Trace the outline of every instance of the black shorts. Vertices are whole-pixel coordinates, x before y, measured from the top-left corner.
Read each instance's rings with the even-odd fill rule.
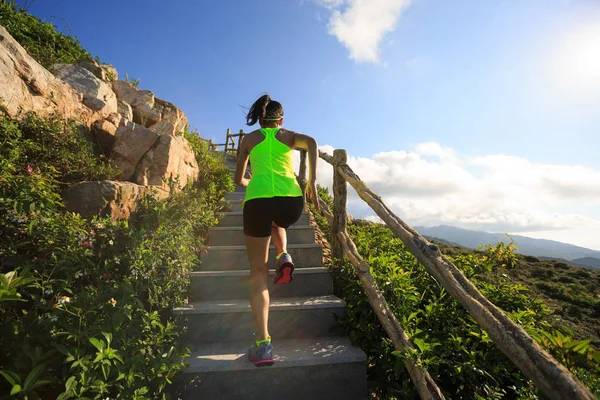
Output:
[[[245,202],[243,209],[243,226],[245,235],[253,237],[267,237],[271,236],[271,228],[273,223],[279,227],[287,229],[291,225],[298,221],[304,209],[304,199],[301,197],[285,197],[263,198],[253,199]]]

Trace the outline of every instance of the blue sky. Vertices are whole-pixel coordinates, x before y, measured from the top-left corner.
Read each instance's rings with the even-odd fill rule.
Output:
[[[368,184],[385,192],[384,197],[408,223],[433,225],[443,223],[491,231],[507,231],[565,241],[600,249],[600,111],[600,2],[593,0],[465,0],[452,2],[437,0],[367,0],[153,1],[28,0],[30,13],[71,31],[91,53],[114,65],[123,79],[125,73],[141,80],[140,86],[179,106],[202,136],[221,141],[227,128],[246,129],[241,105],[248,106],[264,91],[283,103],[286,113],[285,127],[315,136],[324,149],[345,148],[351,157],[350,164]],[[350,199],[350,210],[363,217],[371,214],[356,199]],[[328,167],[322,167],[319,179],[327,183]]]

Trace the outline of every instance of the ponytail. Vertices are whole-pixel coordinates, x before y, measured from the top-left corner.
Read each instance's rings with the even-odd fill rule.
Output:
[[[250,108],[246,117],[247,125],[251,126],[261,119],[264,119],[266,115],[266,110],[268,103],[272,100],[268,94],[265,94],[258,99]]]
[[[284,113],[282,105],[278,102],[272,100],[268,94],[265,94],[255,101],[248,111],[246,118],[247,125],[252,126],[258,121],[265,120],[274,120],[281,119]]]

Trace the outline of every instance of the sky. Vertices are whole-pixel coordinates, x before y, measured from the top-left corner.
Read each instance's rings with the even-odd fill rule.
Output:
[[[349,164],[368,186],[382,196],[387,205],[410,225],[446,225],[557,240],[600,250],[600,1],[592,0],[205,0],[201,1],[105,0],[101,3],[77,0],[17,0],[29,12],[78,37],[85,48],[103,62],[114,65],[123,79],[126,74],[141,81],[139,86],[180,107],[201,136],[223,143],[226,130],[254,129],[245,125],[244,110],[266,91],[286,109],[284,127],[315,137],[322,150],[347,149]],[[373,218],[375,213],[350,190],[348,211],[356,217]],[[318,163],[318,182],[330,186],[333,170],[323,162]]]

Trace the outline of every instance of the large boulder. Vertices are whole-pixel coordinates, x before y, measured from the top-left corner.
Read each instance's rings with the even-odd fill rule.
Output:
[[[95,134],[95,140],[99,145],[105,155],[109,157],[112,151],[115,141],[116,132],[120,124],[121,118],[120,114],[111,114],[105,119],[96,121],[92,126],[92,129]]]
[[[177,133],[183,131],[188,122],[187,118],[184,113],[173,104],[157,98],[151,91],[138,89],[129,82],[121,80],[113,82],[113,89],[116,94],[118,99],[130,105],[133,111],[133,121],[139,124],[149,128],[161,123],[156,129],[156,131]],[[162,121],[168,121],[168,124]]]
[[[105,71],[104,70],[99,63],[94,60],[81,60],[77,62],[77,65],[87,70],[93,74],[99,79],[105,81],[107,80]]]
[[[155,96],[151,91],[145,90],[140,90],[136,88],[130,83],[126,81],[119,80],[112,83],[113,90],[116,94],[118,99],[130,105],[132,109],[133,121],[145,127],[149,127],[155,124],[161,120],[160,112],[153,109],[155,102]]]
[[[156,145],[149,150],[143,157],[136,169],[133,179],[133,181],[141,185],[148,185],[159,186],[165,190],[169,190],[169,182],[174,183],[177,190],[196,180],[199,172],[199,168],[193,151],[188,141],[183,136],[176,136],[162,135],[159,139]]]
[[[111,154],[111,160],[115,166],[119,168],[122,172],[117,179],[127,181],[131,180],[138,164],[146,153],[155,146],[160,136],[156,133],[136,123],[123,119],[119,127],[115,133],[115,139]]]
[[[72,86],[74,90],[83,96],[83,102],[86,106],[99,113],[106,116],[112,113],[117,113],[117,98],[110,85],[98,78],[91,72],[81,66],[73,64],[56,64],[52,67],[55,75]]]
[[[118,99],[117,103],[118,109],[118,113],[124,118],[128,120],[133,121],[133,114],[131,106],[127,103],[119,99]]]
[[[12,118],[17,118],[25,112],[33,111],[43,117],[54,114],[58,114],[67,119],[73,119],[87,126],[100,117],[97,113],[82,104],[80,96],[73,90],[71,86],[56,77],[28,55],[24,48],[8,33],[4,27],[0,26],[0,104],[7,115]]]
[[[159,188],[141,186],[131,182],[124,182],[110,181],[106,181],[78,183],[70,186],[64,193],[64,199],[67,210],[82,215],[83,217],[90,218],[94,216],[108,216],[116,220],[127,219],[138,209],[140,200],[144,197],[149,195],[163,199],[167,197],[169,193]]]

